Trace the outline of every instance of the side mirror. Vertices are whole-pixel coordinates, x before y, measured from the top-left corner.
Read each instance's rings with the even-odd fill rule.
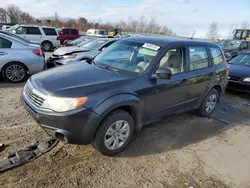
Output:
[[[13,30],[12,33],[17,34],[16,30]]]
[[[153,73],[152,78],[157,79],[171,79],[172,75],[172,72],[169,68],[161,67],[159,68],[158,68],[154,74]]]

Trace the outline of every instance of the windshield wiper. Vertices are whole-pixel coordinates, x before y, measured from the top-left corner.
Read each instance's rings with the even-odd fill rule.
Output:
[[[119,73],[119,70],[109,66],[104,66],[95,64],[96,66],[110,71],[117,73]]]

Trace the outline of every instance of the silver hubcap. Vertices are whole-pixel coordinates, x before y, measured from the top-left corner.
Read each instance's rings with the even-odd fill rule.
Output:
[[[105,142],[105,146],[110,150],[115,150],[123,146],[127,140],[130,134],[130,128],[129,123],[123,120],[119,120],[112,124],[108,129],[105,135],[104,142]]]
[[[19,65],[15,64],[12,65],[8,67],[7,66],[6,72],[6,76],[9,80],[14,81],[21,81],[25,76],[25,71],[23,67]]]
[[[212,94],[209,98],[206,104],[206,112],[209,113],[215,108],[217,101],[217,96],[214,94]]]
[[[45,45],[44,43],[44,49],[46,50],[50,50],[50,44],[46,43]]]

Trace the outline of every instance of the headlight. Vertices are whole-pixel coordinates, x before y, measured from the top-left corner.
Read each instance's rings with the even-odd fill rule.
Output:
[[[69,55],[65,55],[64,54],[63,59],[69,59],[74,58],[78,55],[76,54],[73,54]]]
[[[80,107],[84,104],[85,104],[88,98],[89,97],[75,98],[67,98],[57,97],[47,96],[42,106],[42,108],[47,109],[54,110],[52,111],[59,112],[64,112],[76,109]]]
[[[231,58],[231,53],[230,52],[226,52],[225,55],[226,58]]]
[[[248,78],[243,79],[244,82],[250,82],[250,77]]]

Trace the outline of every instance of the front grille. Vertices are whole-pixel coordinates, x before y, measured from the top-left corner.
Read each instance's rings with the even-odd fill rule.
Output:
[[[32,104],[38,107],[41,107],[45,99],[44,99],[33,92],[32,91],[28,86],[25,91],[27,98]]]
[[[229,80],[236,81],[238,81],[242,78],[239,77],[229,76]]]

